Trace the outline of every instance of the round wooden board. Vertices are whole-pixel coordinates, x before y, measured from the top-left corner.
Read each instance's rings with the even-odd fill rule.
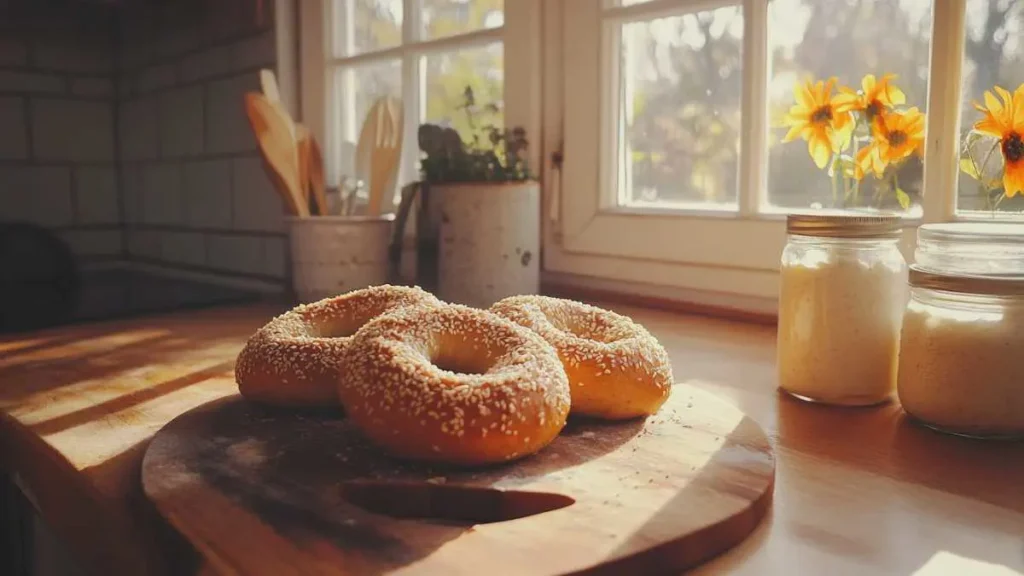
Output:
[[[737,544],[755,528],[771,503],[775,464],[770,443],[759,426],[733,406],[689,385],[678,384],[662,410],[645,420],[611,423],[573,419],[553,443],[529,459],[485,469],[462,470],[393,460],[366,442],[340,414],[301,413],[265,408],[234,397],[213,402],[178,417],[156,434],[145,456],[142,473],[144,490],[160,511],[219,571],[249,575],[418,573],[471,574],[659,573],[693,567]]]

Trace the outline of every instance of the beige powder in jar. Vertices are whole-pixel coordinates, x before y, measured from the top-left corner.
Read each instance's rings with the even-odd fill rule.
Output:
[[[908,304],[903,327],[898,378],[898,396],[907,413],[926,424],[951,432],[979,436],[1024,436],[1024,357],[1019,350],[1024,338],[1024,301],[1011,305],[960,306],[919,302],[916,298]]]
[[[890,251],[881,250],[873,255],[851,250],[808,249],[795,256],[784,255],[782,268],[778,336],[778,366],[780,387],[793,394],[811,400],[838,405],[873,405],[889,400],[895,391],[900,330],[907,299],[907,268],[894,245]]]

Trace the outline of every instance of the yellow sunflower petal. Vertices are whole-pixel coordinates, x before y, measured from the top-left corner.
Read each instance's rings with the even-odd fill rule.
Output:
[[[1019,193],[1024,194],[1024,161],[1019,161],[1013,164],[1007,164],[1005,168],[1003,179],[1004,193],[1007,197],[1012,197]]]
[[[806,125],[802,124],[793,124],[787,133],[783,138],[781,142],[789,142],[795,140],[800,137]]]
[[[1024,83],[1017,88],[1012,97],[1013,104],[1012,109],[1012,115],[1010,119],[1010,129],[1017,132],[1024,132]]]
[[[1003,108],[1007,113],[1012,112],[1013,108],[1013,100],[1012,96],[1010,92],[1000,86],[995,86],[994,89],[1000,98]]]
[[[993,92],[985,91],[984,96],[985,104],[987,111],[998,119],[1002,117],[1004,109],[1002,105],[992,93]]]
[[[817,134],[808,140],[808,152],[819,169],[824,169],[828,162],[831,155],[831,151],[827,138],[822,138]]]
[[[832,99],[833,109],[838,112],[846,112],[857,109],[862,108],[861,99],[856,93],[845,87],[840,88],[841,93],[837,95]]]
[[[887,84],[886,87],[885,99],[888,106],[898,106],[906,103],[906,97],[904,92],[899,88],[892,84]]]
[[[799,83],[794,86],[794,96],[798,106],[794,106],[794,108],[799,107],[805,109],[810,109],[814,107],[814,99],[811,88],[812,88],[810,81],[803,83]]]
[[[865,94],[870,94],[875,91],[876,85],[876,77],[872,74],[868,74],[863,77],[862,82],[862,86]]]
[[[990,115],[986,115],[985,117],[975,123],[973,128],[978,132],[999,138],[1001,138],[1003,134],[1002,126],[992,117]]]

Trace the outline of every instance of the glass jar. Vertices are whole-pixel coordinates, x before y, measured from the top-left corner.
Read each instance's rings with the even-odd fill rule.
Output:
[[[910,273],[911,298],[907,306],[902,333],[897,395],[907,414],[927,426],[951,433],[977,437],[1024,437],[1024,356],[1018,351],[1024,340],[1024,226],[992,223],[925,224],[920,228],[916,262]]]
[[[787,219],[787,244],[781,257],[777,354],[779,386],[783,390],[801,399],[836,405],[859,406],[879,404],[891,400],[895,392],[900,330],[907,299],[907,264],[899,249],[903,220],[897,215],[879,214],[863,215],[822,213],[809,215],[793,214]]]

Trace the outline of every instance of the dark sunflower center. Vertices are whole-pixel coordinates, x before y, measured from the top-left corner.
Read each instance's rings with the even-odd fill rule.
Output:
[[[908,139],[907,135],[904,131],[898,130],[893,130],[888,133],[888,139],[890,146],[894,147],[898,147],[904,144]]]
[[[869,122],[874,120],[882,111],[882,104],[877,100],[872,100],[869,105],[865,109],[865,114],[868,118]]]
[[[810,117],[812,123],[821,123],[831,121],[833,117],[833,114],[831,106],[824,106],[815,110]]]
[[[1012,164],[1024,159],[1024,141],[1019,133],[1015,132],[1004,138],[1001,145],[1004,157],[1007,164]]]

